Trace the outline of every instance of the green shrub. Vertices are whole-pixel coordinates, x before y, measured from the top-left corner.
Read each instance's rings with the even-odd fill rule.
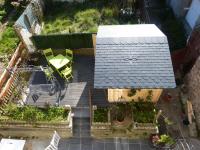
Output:
[[[19,42],[19,39],[16,34],[13,28],[13,27],[8,26],[2,34],[0,38],[0,55],[11,54],[13,53]]]
[[[6,14],[6,12],[3,8],[3,10],[0,10],[0,15],[2,16]]]
[[[101,13],[103,18],[110,18],[114,17],[114,10],[111,8],[106,8],[106,7],[102,9]]]
[[[2,115],[2,117],[7,117],[11,120],[18,120],[30,122],[45,121],[59,121],[66,120],[68,115],[69,111],[63,108],[57,107],[50,107],[45,109],[39,108],[33,106],[29,106],[19,107],[17,105],[10,103],[4,108],[4,112]]]
[[[22,119],[29,122],[37,122],[35,121],[39,120],[43,119],[42,112],[40,112],[37,108],[29,106],[30,107],[24,107],[22,110],[23,115]]]
[[[175,144],[175,141],[171,136],[164,134],[162,135],[161,135],[159,140],[158,141],[157,140],[158,144],[160,144],[158,143],[163,144],[171,145]]]
[[[67,112],[64,108],[50,107],[49,109],[48,107],[46,119],[49,120],[53,120],[51,119],[56,120],[58,119],[58,120],[62,118],[65,118],[67,116],[68,112],[68,110]]]
[[[155,118],[156,113],[156,109],[153,103],[151,102],[132,102],[131,106],[132,105],[133,120],[136,122],[141,123],[153,123],[153,122]]]
[[[94,122],[108,122],[108,109],[106,108],[96,108],[98,109],[94,110]]]

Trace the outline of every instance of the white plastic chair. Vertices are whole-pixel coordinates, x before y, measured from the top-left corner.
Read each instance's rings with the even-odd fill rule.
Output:
[[[57,148],[58,148],[59,141],[61,137],[59,135],[55,130],[50,144]]]
[[[58,150],[58,146],[60,138],[61,138],[57,132],[55,130],[51,141],[50,144],[45,150]]]
[[[49,146],[44,149],[46,150],[57,150],[54,146],[50,144]]]

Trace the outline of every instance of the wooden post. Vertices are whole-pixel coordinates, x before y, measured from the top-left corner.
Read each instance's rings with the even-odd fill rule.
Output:
[[[92,126],[92,124],[93,112],[91,100],[92,93],[91,95],[91,89],[89,85],[89,102],[90,116],[90,126]]]
[[[96,56],[96,34],[92,34],[93,45],[94,49],[94,56]]]
[[[192,104],[188,99],[187,102],[187,106],[188,120],[191,125],[192,123],[192,119],[196,117],[195,116],[193,110]]]
[[[159,110],[155,117],[154,122],[155,124],[156,122],[162,113],[162,110]]]

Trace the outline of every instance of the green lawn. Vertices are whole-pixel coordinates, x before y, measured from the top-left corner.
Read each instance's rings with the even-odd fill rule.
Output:
[[[52,8],[54,9],[47,9],[44,19],[44,23],[43,34],[56,33],[72,33],[85,32],[83,33],[97,32],[97,30],[98,26],[102,24],[106,25],[115,24],[137,24],[137,19],[135,18],[134,17],[128,20],[125,20],[119,17],[119,10],[120,8],[115,4],[110,5],[102,1],[97,1],[99,2],[89,2],[81,4],[75,3],[69,4],[71,3],[52,3],[54,4],[48,7]]]

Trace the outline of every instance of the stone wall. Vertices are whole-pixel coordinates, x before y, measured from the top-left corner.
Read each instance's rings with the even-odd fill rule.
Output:
[[[195,64],[191,70],[190,73],[187,74],[186,79],[186,83],[188,91],[188,95],[189,101],[190,99],[193,105],[195,115],[196,119],[196,121],[198,129],[200,129],[200,56],[199,56],[195,63]]]
[[[8,121],[0,120],[0,137],[10,137],[8,136],[14,137],[18,137],[18,138],[22,137],[33,138],[31,137],[40,138],[47,138],[52,137],[53,131],[57,131],[61,137],[66,138],[66,137],[70,137],[72,136],[71,127],[69,127],[69,122],[60,122],[56,123],[44,122],[40,122],[33,124],[28,123],[23,121]]]
[[[152,134],[158,133],[158,129],[157,126],[151,123],[137,123],[137,127],[134,123],[132,128],[128,130],[128,129],[115,128],[109,123],[93,123],[91,127],[91,133],[92,137],[99,138],[110,138],[121,137],[133,139],[147,138]]]

